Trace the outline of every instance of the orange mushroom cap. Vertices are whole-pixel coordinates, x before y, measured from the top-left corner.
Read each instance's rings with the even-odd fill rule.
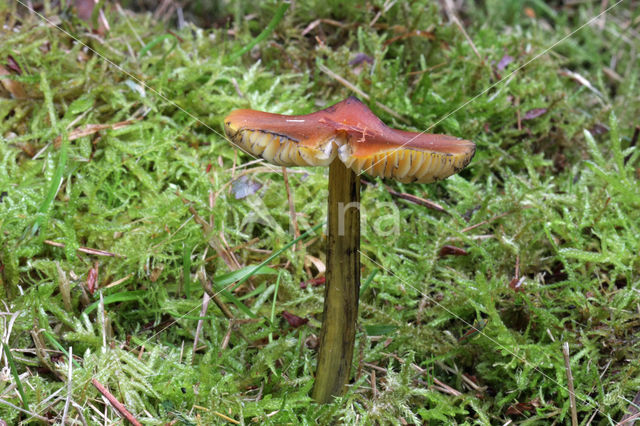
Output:
[[[226,134],[234,144],[250,154],[261,157],[274,164],[289,166],[327,166],[337,157],[355,172],[365,171],[370,175],[397,179],[402,182],[430,182],[443,179],[463,169],[471,160],[475,152],[475,146],[472,142],[445,135],[417,133],[389,128],[365,105],[355,97],[351,97],[323,110],[309,114],[288,116],[251,110],[234,110],[224,121]]]

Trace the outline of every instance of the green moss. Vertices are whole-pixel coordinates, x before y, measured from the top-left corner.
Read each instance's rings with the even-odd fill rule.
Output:
[[[602,424],[619,421],[638,389],[637,294],[640,273],[638,149],[630,143],[640,108],[637,92],[639,42],[628,22],[637,22],[637,10],[624,2],[599,23],[588,25],[545,54],[540,53],[591,19],[600,7],[585,3],[557,9],[542,2],[522,2],[486,2],[456,10],[474,46],[438,6],[428,2],[373,2],[343,6],[341,2],[296,2],[267,36],[248,52],[233,56],[265,30],[281,3],[240,1],[230,5],[214,2],[211,28],[173,28],[155,22],[150,15],[106,10],[111,31],[97,36],[68,9],[60,12],[45,1],[47,17],[59,20],[67,35],[20,7],[0,6],[1,19],[16,30],[0,36],[0,64],[6,67],[11,56],[23,71],[9,77],[23,85],[27,99],[14,99],[0,90],[0,267],[3,338],[10,347],[30,411],[61,420],[66,398],[67,361],[59,349],[73,347],[74,358],[71,417],[80,408],[88,423],[103,422],[104,403],[90,381],[96,377],[145,424],[223,422],[223,415],[247,423],[414,423],[481,424],[570,422],[570,410],[562,343],[569,342],[579,418]],[[477,156],[462,174],[433,185],[389,184],[396,190],[439,202],[445,213],[392,197],[380,181],[363,189],[362,277],[378,270],[362,295],[352,388],[332,405],[318,406],[310,401],[322,304],[323,287],[299,288],[324,260],[324,240],[319,232],[294,249],[281,250],[295,238],[280,168],[238,167],[252,159],[234,149],[222,136],[221,119],[234,108],[251,108],[283,113],[305,113],[330,105],[352,93],[319,66],[323,65],[370,96],[369,106],[388,123],[403,129],[447,133],[476,141]],[[201,317],[200,270],[213,280],[229,272],[228,260],[218,255],[216,247],[230,247],[240,265],[257,265],[276,252],[270,266],[280,272],[255,275],[237,291],[219,296],[236,318],[230,321],[213,302]],[[323,223],[326,215],[326,170],[289,170],[289,180],[301,233]],[[0,384],[1,399],[23,407],[12,378]],[[77,130],[92,124],[112,124],[127,120],[127,125],[76,138]],[[0,417],[9,423],[30,422],[29,417],[0,402]],[[310,321],[293,329],[281,315],[285,310]],[[87,288],[89,270],[98,266],[98,291],[92,295]],[[444,244],[466,249],[467,256],[439,256]],[[82,247],[104,250],[115,256],[98,256],[77,250]],[[244,198],[235,198],[242,185],[256,189]],[[69,286],[71,310],[67,309],[61,290]],[[198,3],[184,13],[207,14]],[[199,319],[202,323],[196,351],[192,349]],[[356,65],[351,62],[360,52],[370,59]],[[108,408],[108,421],[117,421],[118,413]],[[324,19],[306,33],[302,33],[315,19]],[[535,109],[545,109],[537,118],[526,114]],[[513,62],[498,67],[507,54]]]

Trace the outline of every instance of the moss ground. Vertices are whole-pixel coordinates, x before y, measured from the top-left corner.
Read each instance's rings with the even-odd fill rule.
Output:
[[[616,424],[632,409],[640,386],[640,304],[640,154],[638,150],[640,9],[638,1],[600,2],[483,1],[444,10],[438,2],[342,2],[328,0],[291,3],[238,1],[204,6],[197,2],[184,12],[188,22],[175,24],[175,12],[135,13],[109,4],[104,8],[109,30],[99,29],[100,15],[81,20],[74,9],[44,1],[34,15],[21,0],[0,5],[0,163],[0,418],[9,424],[54,421],[112,424],[122,421],[90,382],[97,379],[144,424],[280,423],[572,424],[572,404],[580,424]],[[282,170],[258,163],[234,149],[222,135],[222,118],[234,108],[250,108],[282,113],[307,113],[364,92],[367,104],[388,124],[404,129],[452,134],[477,142],[476,158],[462,174],[429,186],[373,181],[363,189],[362,261],[364,278],[352,386],[345,396],[326,406],[310,401],[322,307],[323,286],[299,285],[322,276],[325,250],[321,227],[326,215],[326,169],[288,170],[288,185],[300,233],[306,233],[297,244]],[[391,189],[434,201],[445,207],[442,212],[392,196]],[[220,292],[219,299],[205,308],[201,281],[210,281]],[[466,250],[463,256],[446,255],[446,245]],[[570,403],[569,370],[577,402]],[[299,327],[288,313],[309,321]]]

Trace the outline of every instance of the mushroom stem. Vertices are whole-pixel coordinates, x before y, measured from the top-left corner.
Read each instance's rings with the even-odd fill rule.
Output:
[[[321,330],[316,375],[312,398],[319,403],[329,403],[334,397],[342,395],[345,385],[349,379],[354,349],[360,282],[360,177],[337,159],[331,163],[329,173],[328,237],[327,246],[327,269],[322,329]]]

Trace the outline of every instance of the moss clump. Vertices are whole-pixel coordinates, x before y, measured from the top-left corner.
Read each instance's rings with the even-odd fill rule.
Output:
[[[90,381],[97,378],[144,424],[221,422],[225,416],[242,422],[484,423],[569,421],[571,414],[562,344],[569,343],[579,419],[591,418],[598,424],[620,421],[638,388],[637,306],[640,205],[636,118],[639,112],[637,54],[640,44],[632,32],[638,9],[624,2],[549,50],[545,50],[599,13],[587,3],[557,9],[538,2],[487,2],[447,12],[428,2],[388,3],[297,2],[277,21],[278,2],[219,4],[210,28],[163,25],[151,15],[106,7],[107,32],[93,31],[94,22],[79,19],[72,8],[58,9],[48,2],[38,12],[59,27],[52,27],[18,3],[1,6],[0,65],[6,70],[0,90],[0,287],[2,336],[11,351],[17,375],[11,375],[7,356],[1,358],[6,380],[0,384],[0,417],[10,424],[42,416],[61,422],[67,398],[68,348],[74,348],[69,417],[103,423],[104,403]],[[282,113],[307,113],[353,94],[336,75],[369,96],[368,105],[392,126],[462,136],[478,143],[477,157],[463,174],[432,186],[390,183],[395,190],[439,202],[445,213],[393,198],[380,182],[363,190],[363,277],[372,276],[362,294],[352,390],[337,402],[322,407],[310,402],[323,291],[310,285],[300,288],[322,269],[324,247],[321,233],[313,231],[296,246],[281,169],[242,165],[252,159],[234,150],[222,136],[221,120],[231,109],[248,107]],[[301,232],[310,231],[326,217],[325,169],[289,170],[290,188]],[[233,320],[212,303],[204,312],[201,279],[211,280]],[[249,273],[271,255],[270,265],[236,288],[223,289]],[[285,311],[310,320],[296,329],[279,314]],[[234,55],[267,28],[274,30],[245,54]],[[466,249],[467,256],[440,256],[445,244]],[[473,45],[449,16],[457,15]],[[109,407],[108,422],[119,416]]]

